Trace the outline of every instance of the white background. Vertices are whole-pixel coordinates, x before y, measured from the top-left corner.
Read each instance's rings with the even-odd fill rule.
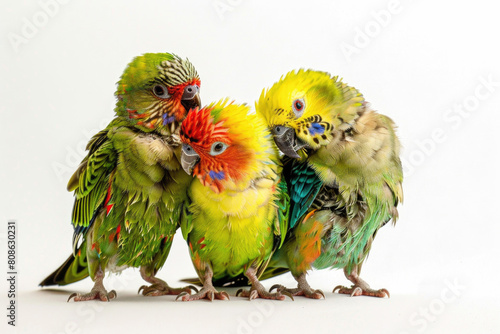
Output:
[[[500,66],[498,10],[488,0],[466,1],[274,1],[227,0],[185,1],[34,1],[3,0],[0,18],[0,109],[1,162],[0,173],[1,268],[6,272],[6,223],[9,218],[18,221],[18,257],[19,267],[17,328],[6,325],[7,281],[0,277],[0,318],[2,333],[68,333],[131,332],[212,333],[321,332],[366,333],[499,333],[498,250],[499,133]],[[106,287],[117,289],[118,298],[112,302],[65,303],[71,291],[86,292],[93,286],[89,280],[47,292],[36,285],[65,260],[71,250],[72,228],[69,221],[74,197],[66,191],[66,182],[82,157],[84,144],[113,117],[115,84],[126,65],[136,54],[167,51],[189,58],[197,68],[202,80],[202,102],[207,103],[227,96],[252,105],[264,87],[268,87],[290,70],[303,67],[327,71],[342,76],[346,82],[360,89],[374,108],[394,119],[399,126],[406,176],[404,184],[405,199],[396,228],[388,225],[380,231],[361,274],[374,288],[386,287],[392,298],[349,297],[330,293],[336,284],[349,284],[340,271],[316,271],[309,274],[311,286],[325,290],[327,300],[248,301],[234,296],[231,301],[176,303],[173,296],[148,298],[135,294],[142,282],[136,269],[105,280]],[[182,237],[178,234],[170,258],[159,276],[175,286],[183,284],[177,280],[195,275]],[[278,282],[293,286],[293,279],[288,274],[264,285]],[[52,3],[48,10],[42,3]]]

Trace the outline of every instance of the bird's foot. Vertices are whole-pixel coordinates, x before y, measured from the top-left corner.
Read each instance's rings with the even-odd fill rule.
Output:
[[[286,290],[280,291],[279,289],[276,293],[267,292],[263,287],[253,288],[253,287],[249,290],[240,289],[236,292],[236,296],[243,297],[247,297],[252,300],[259,298],[274,300],[284,300],[287,296],[293,300],[294,299],[292,294]]]
[[[348,294],[351,296],[360,296],[362,295],[382,298],[386,297],[390,298],[390,294],[388,290],[384,288],[378,290],[372,289],[368,286],[361,286],[356,284],[348,288],[340,285],[335,287],[333,290],[333,294],[337,291],[341,294]]]
[[[279,284],[275,284],[270,288],[269,292],[271,292],[275,289],[279,292],[284,293],[282,292],[287,292],[293,296],[303,296],[308,298],[317,299],[326,298],[322,290],[318,289],[314,290],[309,287],[300,288],[302,287],[300,287],[291,289]]]
[[[215,288],[211,287],[203,287],[200,291],[195,294],[191,295],[191,294],[187,292],[183,292],[178,295],[176,299],[177,300],[179,299],[183,301],[193,301],[203,299],[207,299],[211,301],[215,299],[224,300],[228,300],[230,299],[228,294],[224,291],[217,291]]]
[[[116,294],[115,290],[113,290],[108,293],[104,288],[93,288],[90,292],[85,294],[75,293],[71,294],[68,299],[68,303],[73,297],[75,302],[81,301],[96,300],[104,301],[108,302],[112,299],[116,298],[117,294]]]
[[[174,295],[178,295],[181,293],[185,292],[189,294],[193,291],[199,292],[197,288],[191,285],[185,287],[177,288],[171,288],[168,284],[164,282],[155,283],[148,286],[144,285],[139,288],[138,293],[142,293],[145,296],[153,296]]]

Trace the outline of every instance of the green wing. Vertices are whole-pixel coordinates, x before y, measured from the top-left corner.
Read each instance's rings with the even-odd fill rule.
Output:
[[[72,222],[74,226],[73,245],[73,250],[75,255],[78,248],[78,241],[88,230],[92,225],[100,209],[104,204],[110,183],[110,178],[116,165],[117,155],[111,142],[108,138],[108,130],[103,130],[93,137],[88,145],[89,153],[70,180],[68,184],[68,189],[74,189],[76,197],[72,214]]]
[[[288,230],[289,224],[290,198],[288,193],[287,184],[283,177],[277,185],[278,196],[274,203],[276,206],[277,210],[275,230],[275,235],[277,238],[277,242],[275,242],[275,248],[280,248],[283,244],[285,240]]]
[[[182,208],[180,220],[180,226],[182,234],[184,239],[189,243],[188,238],[189,233],[192,231],[193,225],[192,226],[193,218],[193,214],[190,210],[189,208],[191,204],[191,200],[188,194],[186,201],[183,203]]]
[[[86,148],[89,152],[70,179],[67,187],[68,191],[74,191],[75,197],[75,201],[72,216],[72,223],[74,227],[73,242],[73,252],[62,265],[40,283],[40,286],[61,285],[65,285],[79,281],[89,276],[86,240],[78,246],[79,240],[88,230],[92,225],[97,213],[104,203],[106,196],[110,177],[116,165],[116,154],[108,138],[108,130],[106,129],[96,134],[90,141]]]

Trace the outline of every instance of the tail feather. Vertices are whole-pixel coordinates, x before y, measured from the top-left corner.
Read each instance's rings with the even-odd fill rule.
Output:
[[[86,254],[86,243],[84,242],[80,247],[76,253],[76,256],[71,254],[65,262],[57,269],[51,274],[42,281],[39,285],[43,287],[45,286],[60,285],[60,286],[70,284],[81,280],[89,276],[87,259]]]

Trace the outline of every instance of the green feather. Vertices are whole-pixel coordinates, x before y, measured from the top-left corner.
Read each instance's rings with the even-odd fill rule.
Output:
[[[74,191],[75,201],[72,216],[74,231],[74,254],[57,270],[43,281],[41,285],[68,284],[89,276],[93,279],[99,266],[104,272],[110,264],[114,267],[147,267],[154,275],[166,261],[174,235],[179,225],[182,205],[187,199],[187,188],[193,178],[180,169],[178,137],[179,125],[177,121],[164,126],[163,115],[183,116],[188,112],[180,103],[181,96],[176,97],[179,101],[173,101],[174,96],[161,101],[154,95],[152,87],[158,83],[166,86],[199,80],[195,69],[190,62],[168,53],[142,55],[135,58],[127,67],[118,83],[117,92],[116,117],[106,128],[95,135],[87,145],[88,153],[68,183],[68,190]],[[78,247],[79,238],[83,240]]]
[[[392,120],[371,110],[358,90],[323,72],[298,70],[290,72],[271,88],[263,92],[256,106],[257,113],[263,115],[270,127],[281,126],[295,129],[295,137],[308,145],[298,153],[302,159],[291,162],[285,157],[284,177],[287,181],[291,202],[290,232],[283,246],[290,252],[277,251],[264,276],[269,277],[278,268],[288,267],[295,275],[304,274],[309,267],[295,260],[303,255],[292,250],[302,247],[296,243],[310,233],[317,238],[313,230],[295,228],[298,223],[305,221],[304,217],[313,216],[307,221],[313,228],[315,220],[323,225],[320,257],[309,256],[308,260],[315,268],[344,268],[348,275],[355,268],[359,269],[368,254],[377,231],[389,221],[398,219],[396,207],[403,199],[402,186],[403,175],[399,154],[399,143]],[[297,115],[290,107],[298,97],[305,102],[305,110]],[[309,131],[313,121],[324,131],[319,133]]]

